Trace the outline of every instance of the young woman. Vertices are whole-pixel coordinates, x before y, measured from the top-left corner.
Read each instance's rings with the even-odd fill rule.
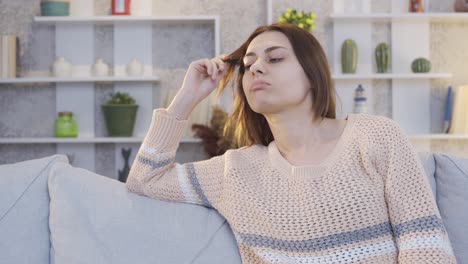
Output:
[[[243,45],[230,55],[195,61],[190,64],[180,91],[167,109],[156,109],[148,132],[133,164],[126,184],[130,191],[153,198],[198,204],[215,209],[226,218],[234,233],[243,263],[456,263],[450,243],[426,177],[417,155],[401,128],[393,120],[383,117],[361,114],[349,114],[346,119],[340,120],[335,117],[335,94],[326,57],[318,42],[309,32],[288,24],[274,24],[257,28]],[[174,163],[176,151],[188,117],[193,108],[217,87],[222,91],[228,82],[236,77],[237,90],[230,125],[236,129],[234,135],[239,148],[205,161],[182,164]]]

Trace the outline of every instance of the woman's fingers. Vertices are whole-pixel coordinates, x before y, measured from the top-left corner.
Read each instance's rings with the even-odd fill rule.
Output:
[[[215,57],[211,60],[215,69],[213,78],[215,81],[217,77],[219,72],[223,72],[225,68],[225,64],[222,59],[223,56],[217,56],[219,57]]]
[[[200,60],[195,63],[195,68],[199,70],[201,73],[203,68],[206,70],[206,74],[211,77],[211,79],[215,80],[219,76],[219,72],[225,71],[224,70],[226,66],[222,59],[222,56],[218,56],[211,59],[206,58]]]
[[[210,62],[212,66],[212,71],[211,76],[212,80],[216,80],[217,75],[219,68],[218,70],[218,65],[216,63],[212,58],[210,61]]]
[[[224,70],[225,64],[221,57],[216,57],[211,60],[213,61],[217,64],[218,68],[218,69],[223,70]]]
[[[210,60],[209,59],[205,59],[203,60],[203,64],[206,68],[207,74],[209,76],[212,74],[213,70],[213,65],[212,65]]]

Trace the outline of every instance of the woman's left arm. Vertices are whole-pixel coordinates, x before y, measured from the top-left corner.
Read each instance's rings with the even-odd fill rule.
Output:
[[[382,141],[386,143],[380,145],[381,150],[377,154],[377,167],[384,178],[385,190],[385,198],[388,208],[389,216],[398,250],[398,257],[399,263],[439,263],[443,264],[456,263],[448,235],[443,223],[426,175],[419,158],[409,139],[397,123],[388,118],[384,125]]]

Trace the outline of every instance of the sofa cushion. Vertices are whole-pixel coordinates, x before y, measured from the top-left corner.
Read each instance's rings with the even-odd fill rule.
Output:
[[[435,175],[437,186],[437,199],[440,211],[456,256],[459,263],[468,263],[468,231],[468,159],[459,158],[454,156],[439,154],[434,154],[436,165],[436,171]]]
[[[204,263],[241,263],[237,247],[232,234],[225,221],[216,211],[201,206],[161,201],[130,193],[123,183],[91,172],[83,169],[75,168],[67,164],[57,164],[49,177],[51,246],[51,258],[56,263],[79,264],[94,263]]]
[[[430,186],[434,196],[436,196],[436,184],[434,175],[435,173],[435,164],[434,155],[430,152],[419,152],[418,154],[424,169],[427,177],[430,184]]]
[[[65,164],[68,162],[66,157],[61,155],[55,155],[49,157],[0,166],[0,263],[7,263],[24,264],[28,263],[49,264],[50,245],[49,236],[48,218],[49,214],[49,198],[47,190],[47,182],[49,171],[53,164],[58,162]]]

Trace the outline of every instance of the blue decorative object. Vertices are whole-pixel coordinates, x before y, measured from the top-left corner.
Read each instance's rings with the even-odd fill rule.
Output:
[[[452,93],[452,87],[450,86],[449,85],[448,90],[446,100],[445,110],[444,121],[443,133],[447,133],[449,132],[450,124],[451,109]]]

